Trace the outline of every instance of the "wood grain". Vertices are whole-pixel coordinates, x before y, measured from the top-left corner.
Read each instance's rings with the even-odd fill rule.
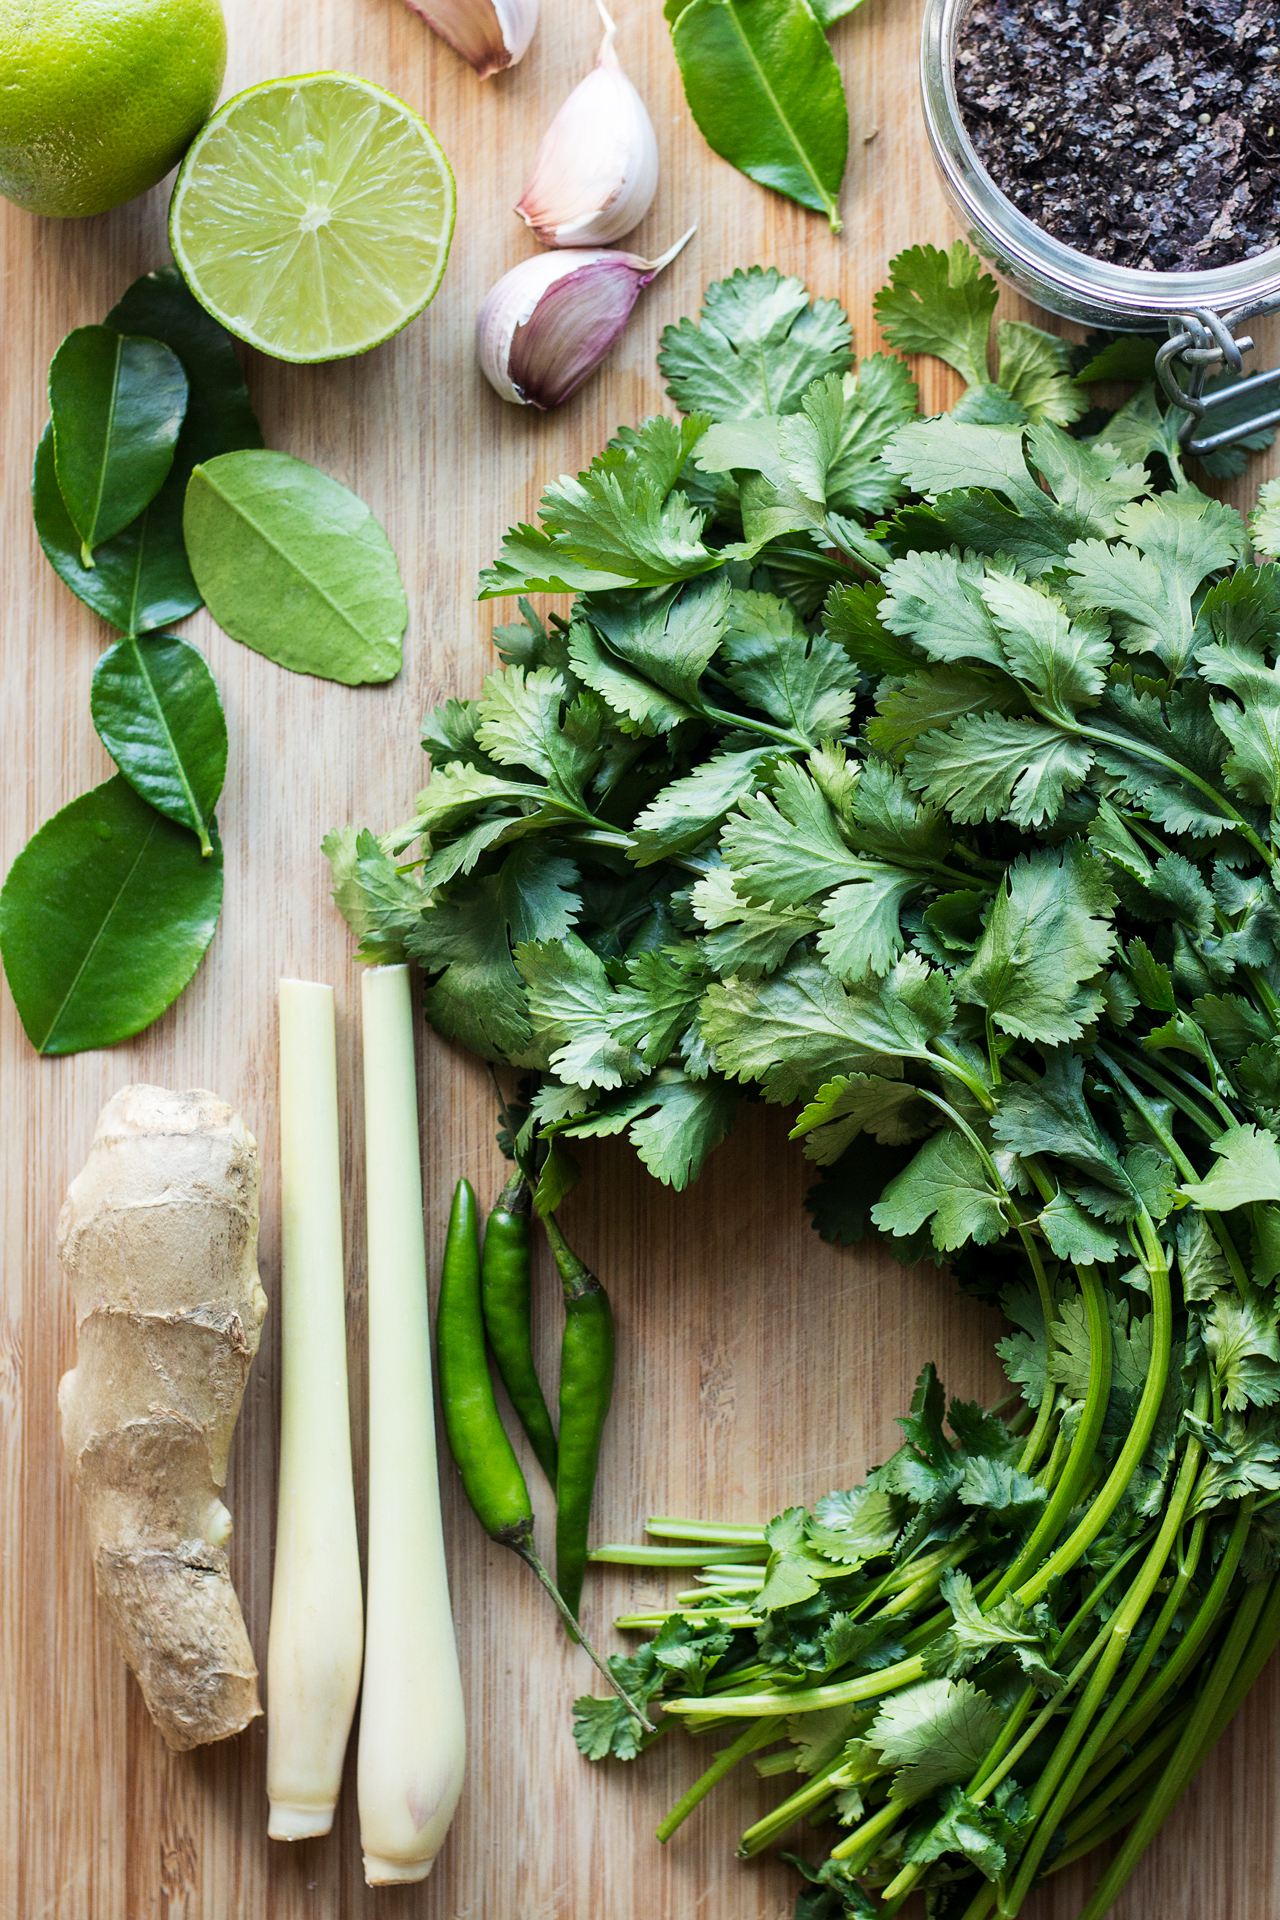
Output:
[[[265,1153],[262,1275],[273,1297],[279,1272],[274,984],[286,973],[335,983],[346,1134],[350,1328],[358,1475],[363,1472],[363,1272],[355,973],[347,934],[328,900],[321,834],[346,820],[383,827],[402,817],[425,769],[415,739],[420,712],[447,693],[472,694],[490,664],[492,611],[472,604],[473,580],[509,521],[530,515],[545,478],[582,465],[615,427],[664,405],[654,360],[658,334],[716,275],[752,261],[776,264],[848,304],[859,351],[875,345],[870,300],[900,246],[953,237],[918,117],[915,0],[871,0],[834,34],[853,116],[843,235],[742,179],[708,152],[688,117],[656,0],[620,8],[620,53],[653,110],[664,171],[655,207],[631,244],[654,253],[697,217],[697,239],[646,296],[609,368],[553,417],[504,407],[474,371],[471,318],[492,279],[534,248],[511,208],[546,120],[593,59],[599,29],[587,0],[552,0],[524,65],[484,85],[398,0],[319,0],[304,8],[230,0],[228,92],[278,74],[337,66],[392,87],[428,117],[457,171],[460,219],[448,277],[426,318],[366,359],[295,369],[249,355],[246,370],[269,444],[313,461],[359,491],[384,521],[402,562],[412,608],[404,672],[390,688],[351,690],[285,674],[196,616],[185,629],[207,652],[227,706],[233,747],[221,818],[227,861],[226,909],[209,958],[175,1009],[136,1042],[66,1060],[33,1058],[6,991],[0,1004],[4,1260],[0,1352],[0,1918],[8,1920],[492,1920],[785,1920],[795,1880],[780,1862],[735,1863],[734,1838],[773,1796],[746,1776],[722,1790],[665,1850],[651,1840],[654,1823],[705,1763],[683,1738],[670,1738],[635,1772],[585,1766],[569,1739],[569,1698],[593,1681],[521,1567],[482,1537],[448,1474],[446,1520],[472,1733],[467,1794],[433,1878],[419,1890],[365,1891],[350,1777],[333,1836],[291,1850],[267,1843],[262,1724],[220,1750],[167,1754],[94,1606],[86,1543],[57,1445],[55,1383],[74,1353],[70,1308],[53,1253],[56,1212],[104,1101],[129,1078],[212,1088],[242,1108]],[[597,1517],[598,1536],[634,1537],[650,1511],[756,1518],[855,1479],[889,1450],[917,1368],[932,1356],[954,1390],[994,1394],[993,1319],[935,1275],[908,1276],[880,1253],[838,1253],[817,1243],[800,1206],[806,1176],[779,1114],[751,1107],[692,1193],[670,1196],[617,1144],[590,1151],[584,1192],[565,1209],[572,1238],[607,1278],[620,1320],[620,1381]],[[109,216],[83,222],[41,222],[0,203],[4,271],[1,862],[6,865],[41,820],[110,771],[88,719],[89,677],[109,634],[44,565],[31,525],[25,478],[45,413],[45,367],[66,330],[99,319],[137,274],[165,260],[166,186]],[[1280,1674],[1273,1666],[1115,1911],[1121,1920],[1273,1920],[1280,1907]],[[465,1172],[487,1197],[499,1183],[490,1100],[477,1065],[426,1037],[422,1057],[428,1232],[438,1250],[451,1186]],[[270,1319],[233,1453],[234,1568],[260,1661],[266,1649],[277,1415],[277,1327]],[[603,1635],[613,1612],[663,1590],[661,1581],[616,1570],[593,1577],[586,1608]],[[1083,1866],[1050,1883],[1027,1908],[1036,1920],[1070,1920],[1091,1877]],[[945,369],[922,370],[927,408],[952,398]],[[1275,463],[1259,462],[1229,497],[1244,500]]]

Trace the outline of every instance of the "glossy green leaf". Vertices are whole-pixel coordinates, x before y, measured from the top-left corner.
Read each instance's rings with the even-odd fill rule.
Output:
[[[80,537],[82,562],[90,569],[94,548],[130,524],[153,499],[169,473],[187,402],[187,378],[178,357],[159,340],[122,334],[107,325],[76,328],[60,345],[50,368],[49,389],[58,484],[72,522]]]
[[[815,12],[802,0],[692,0],[673,21],[672,36],[688,103],[698,126],[715,152],[753,179],[828,217],[834,232],[839,230],[836,203],[848,153],[848,113],[842,80]]]
[[[200,605],[200,597],[190,573],[182,537],[182,490],[171,490],[173,474],[135,522],[95,549],[93,568],[84,567],[79,539],[58,487],[54,467],[53,428],[49,424],[37,449],[32,482],[33,509],[37,534],[46,557],[67,587],[104,619],[123,633],[143,631],[182,618]]]
[[[144,1029],[168,1007],[190,980],[212,937],[222,898],[223,862],[216,834],[212,856],[204,859],[190,834],[149,807],[121,775],[76,799],[42,826],[15,860],[0,892],[0,957],[25,1030],[39,1053],[63,1054],[109,1045]]]
[[[32,502],[37,533],[46,556],[66,585],[104,619],[125,633],[149,631],[181,619],[202,603],[188,564],[182,530],[182,511],[187,481],[195,464],[230,450],[262,447],[262,438],[230,336],[194,299],[176,267],[168,266],[138,279],[107,316],[107,326],[163,341],[180,359],[188,380],[188,401],[171,468],[159,492],[134,522],[95,550],[93,569],[83,567],[79,540],[60,494],[54,469],[52,427],[47,427],[36,456]]]
[[[224,781],[227,755],[227,728],[217,688],[204,658],[196,648],[173,635],[159,634],[140,639],[127,636],[101,656],[92,681],[91,712],[96,729],[127,781],[156,809],[196,835],[206,856],[212,853],[209,824]]]
[[[291,670],[351,684],[389,680],[399,671],[407,605],[395,557],[384,532],[367,506],[339,482],[285,453],[245,451],[226,454],[196,467],[188,487],[183,520],[188,556],[197,584],[214,618],[233,637]]]

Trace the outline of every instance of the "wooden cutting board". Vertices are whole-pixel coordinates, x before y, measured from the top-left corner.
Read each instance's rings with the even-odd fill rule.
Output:
[[[544,480],[582,465],[616,427],[666,405],[654,361],[660,327],[697,307],[704,284],[741,264],[773,263],[847,303],[860,352],[876,344],[870,302],[894,251],[954,237],[917,112],[915,0],[871,0],[834,33],[853,115],[843,234],[747,182],[708,152],[687,114],[657,0],[622,0],[619,51],[652,110],[664,167],[657,201],[632,245],[655,254],[696,218],[697,238],[647,295],[607,370],[552,417],[502,405],[474,369],[472,316],[493,279],[536,249],[511,209],[545,123],[593,59],[600,32],[588,0],[550,0],[530,54],[512,74],[483,83],[398,0],[323,0],[303,8],[230,0],[227,93],[281,73],[344,68],[391,87],[427,116],[457,170],[459,221],[447,280],[427,316],[365,359],[304,369],[247,355],[247,377],[269,444],[317,463],[370,501],[399,553],[412,607],[403,674],[388,688],[351,690],[284,673],[196,616],[184,629],[208,654],[229,714],[232,756],[220,816],[226,851],[226,907],[209,957],[174,1010],[134,1043],[63,1060],[33,1056],[6,990],[0,1000],[4,1253],[0,1361],[0,1920],[721,1920],[787,1920],[796,1881],[780,1861],[735,1862],[734,1839],[777,1792],[739,1775],[661,1849],[653,1825],[706,1762],[676,1735],[633,1771],[584,1764],[570,1740],[570,1700],[594,1681],[522,1567],[483,1537],[446,1469],[446,1525],[470,1723],[468,1788],[446,1848],[425,1887],[371,1892],[362,1883],[352,1768],[331,1837],[292,1848],[267,1843],[263,1723],[216,1749],[173,1757],[158,1740],[94,1602],[85,1537],[59,1452],[54,1391],[73,1354],[73,1320],[53,1249],[57,1211],[105,1100],[129,1079],[212,1088],[241,1108],[264,1149],[261,1271],[274,1301],[279,1265],[275,985],[283,973],[335,984],[345,1125],[350,1339],[358,1482],[363,1477],[364,1327],[356,972],[318,847],[326,828],[348,821],[384,828],[403,817],[425,773],[416,724],[446,694],[472,695],[490,665],[493,609],[472,603],[475,576],[510,521],[531,516]],[[609,1284],[620,1324],[619,1384],[598,1500],[596,1537],[635,1538],[649,1512],[755,1519],[853,1481],[891,1449],[916,1370],[932,1356],[952,1390],[995,1397],[994,1319],[932,1273],[908,1275],[882,1253],[822,1247],[801,1210],[806,1170],[778,1112],[754,1106],[691,1193],[671,1196],[618,1144],[587,1150],[584,1189],[564,1209],[569,1234]],[[4,262],[0,864],[6,865],[43,819],[111,771],[88,718],[89,678],[109,633],[42,561],[25,485],[45,411],[45,367],[66,331],[99,319],[136,275],[168,259],[165,188],[94,221],[39,221],[0,202]],[[1115,1910],[1125,1920],[1272,1920],[1280,1910],[1280,1668],[1273,1666]],[[465,1172],[487,1200],[501,1181],[490,1098],[479,1066],[425,1035],[421,1054],[428,1241],[436,1259],[452,1185]],[[278,1323],[270,1318],[232,1455],[233,1567],[260,1662],[266,1654],[277,1426]],[[664,1578],[605,1568],[589,1584],[586,1618],[607,1638],[612,1614],[665,1591]],[[1091,1875],[1080,1865],[1028,1903],[1036,1920],[1072,1920]],[[922,368],[927,409],[953,398],[945,369]],[[1243,503],[1276,463],[1259,461],[1227,496]]]

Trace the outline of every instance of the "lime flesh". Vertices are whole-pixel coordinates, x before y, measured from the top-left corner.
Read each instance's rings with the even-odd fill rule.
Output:
[[[297,362],[325,361],[364,352],[399,331],[429,303],[444,272],[455,219],[455,185],[446,157],[427,126],[405,103],[368,81],[336,72],[274,80],[234,97],[208,122],[189,150],[176,183],[170,213],[170,238],[176,260],[198,300],[233,333],[274,357]]]

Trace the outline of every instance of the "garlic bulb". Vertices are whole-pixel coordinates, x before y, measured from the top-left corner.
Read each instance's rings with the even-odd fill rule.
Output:
[[[538,20],[538,0],[406,0],[412,9],[424,18],[429,26],[471,64],[482,79],[519,62],[528,48]]]
[[[658,150],[652,122],[636,88],[621,69],[614,47],[616,28],[601,0],[596,0],[606,29],[595,67],[564,101],[542,139],[525,192],[515,210],[545,245],[565,247],[595,246],[615,241],[634,228],[648,211],[658,184]]]
[[[477,319],[477,348],[480,367],[494,390],[507,401],[548,409],[562,403],[606,357],[620,337],[640,291],[679,253],[695,229],[691,229],[656,261],[610,249],[563,250],[526,259],[501,278],[486,297]]]

